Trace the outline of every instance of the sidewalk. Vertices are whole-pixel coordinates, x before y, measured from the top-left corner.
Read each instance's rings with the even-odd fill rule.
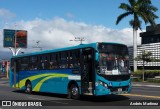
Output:
[[[7,79],[6,76],[6,74],[1,74],[0,72],[0,79]]]
[[[148,87],[159,87],[160,89],[160,83],[155,83],[143,82],[132,82],[132,86],[134,86],[138,87],[139,85],[139,87],[143,86]]]
[[[0,85],[5,86],[9,86],[9,79],[2,77],[4,78],[0,78]]]

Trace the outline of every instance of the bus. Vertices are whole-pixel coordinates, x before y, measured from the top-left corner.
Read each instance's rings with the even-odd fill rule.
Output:
[[[31,93],[32,91],[39,92],[55,93],[62,94],[67,94],[68,98],[77,99],[82,95],[100,96],[112,94],[120,94],[127,93],[131,92],[131,87],[132,89],[130,74],[128,49],[126,45],[117,43],[105,42],[97,42],[95,43],[85,44],[81,44],[77,46],[68,47],[59,49],[52,50],[48,50],[20,55],[11,57],[10,78],[10,86],[17,89],[23,90],[27,93]]]

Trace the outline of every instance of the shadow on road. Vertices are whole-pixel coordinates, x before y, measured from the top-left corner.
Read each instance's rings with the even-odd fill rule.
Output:
[[[79,100],[77,101],[81,101],[96,102],[108,102],[119,101],[127,100],[131,99],[125,96],[119,95],[107,95],[105,96],[81,96]],[[38,95],[48,97],[55,97],[60,98],[67,99],[67,95],[65,94],[58,94],[52,93],[38,92],[32,92],[33,95]],[[26,94],[23,90],[16,90],[12,92],[18,93],[21,93]]]
[[[125,96],[119,95],[107,95],[105,96],[82,96],[80,100],[86,101],[99,102],[108,102],[117,101],[127,100],[131,99]]]

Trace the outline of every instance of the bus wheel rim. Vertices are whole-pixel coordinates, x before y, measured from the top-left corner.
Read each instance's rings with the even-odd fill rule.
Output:
[[[78,88],[77,87],[73,87],[72,90],[72,95],[74,95],[74,96],[78,94]]]
[[[26,89],[28,93],[29,92],[31,91],[31,86],[28,84]]]

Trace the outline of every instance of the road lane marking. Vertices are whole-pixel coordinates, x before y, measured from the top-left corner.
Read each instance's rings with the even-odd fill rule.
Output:
[[[155,98],[158,99],[156,98],[160,99],[160,96],[152,96],[146,95],[134,94],[122,94],[120,95],[129,96],[135,96],[148,98]]]
[[[160,87],[159,85],[147,85],[135,84],[131,85],[134,86],[138,86],[151,87]]]

